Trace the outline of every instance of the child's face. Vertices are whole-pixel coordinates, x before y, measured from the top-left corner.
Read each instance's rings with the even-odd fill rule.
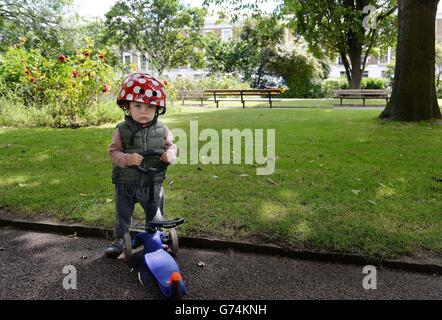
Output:
[[[150,105],[145,103],[135,102],[130,102],[128,111],[134,120],[142,124],[146,124],[154,119],[155,115],[156,107],[155,105]]]

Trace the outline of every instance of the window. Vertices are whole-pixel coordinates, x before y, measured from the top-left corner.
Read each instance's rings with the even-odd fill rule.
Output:
[[[132,62],[132,56],[129,54],[125,54],[123,57],[123,63],[126,64],[131,64]]]
[[[342,57],[338,57],[337,62],[338,65],[343,65],[343,62]]]
[[[365,70],[363,73],[363,77],[369,77],[369,71]]]
[[[341,77],[346,77],[346,72],[345,71],[341,71],[340,74]]]
[[[388,52],[380,56],[380,63],[383,64],[387,64],[388,62]]]
[[[232,30],[230,29],[223,29],[222,31],[222,35],[221,40],[223,41],[227,41],[231,40],[232,36]]]
[[[143,70],[147,70],[147,59],[145,57],[141,57],[141,69]]]

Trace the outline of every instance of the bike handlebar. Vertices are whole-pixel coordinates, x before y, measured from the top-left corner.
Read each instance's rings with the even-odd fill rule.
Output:
[[[136,168],[138,172],[145,174],[151,174],[163,171],[166,169],[169,164],[165,162],[162,162],[160,166],[161,167],[155,168],[151,167],[147,169],[142,167],[143,166],[137,166]],[[148,150],[140,154],[144,157],[154,157],[156,156],[161,157],[163,153],[163,150],[157,150],[151,149],[153,150]]]
[[[161,157],[164,152],[163,150],[159,150],[151,149],[153,150],[148,150],[144,152],[143,152],[140,154],[144,157],[148,157],[159,156]]]
[[[184,218],[177,218],[174,220],[169,220],[151,221],[149,224],[150,227],[155,228],[166,228],[164,229],[174,228],[183,223],[184,223]]]

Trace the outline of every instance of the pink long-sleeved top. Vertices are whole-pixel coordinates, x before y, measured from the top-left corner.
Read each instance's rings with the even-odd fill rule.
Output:
[[[112,141],[108,148],[108,153],[110,158],[112,162],[121,167],[124,168],[128,167],[128,160],[129,154],[123,152],[124,148],[123,147],[122,139],[120,134],[118,128],[113,132]],[[175,162],[177,154],[177,148],[173,141],[173,136],[170,130],[165,126],[164,135],[164,147],[165,153],[167,160],[171,164]]]

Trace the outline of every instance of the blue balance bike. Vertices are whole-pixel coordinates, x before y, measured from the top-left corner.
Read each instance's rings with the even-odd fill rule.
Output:
[[[183,280],[178,266],[172,255],[176,256],[179,246],[177,233],[174,228],[183,223],[185,219],[179,218],[180,219],[170,220],[151,221],[144,232],[138,233],[132,240],[129,232],[124,237],[124,243],[123,250],[126,260],[130,260],[132,254],[132,250],[143,245],[143,249],[144,253],[143,262],[145,269],[139,272],[140,281],[144,284],[147,280],[147,274],[151,274],[158,286],[161,292],[166,298],[173,299],[179,299],[188,292],[187,288]],[[153,178],[156,173],[167,170],[167,163],[163,163],[159,168],[150,168],[146,169],[140,166],[136,167],[138,171],[149,176],[151,183],[149,187],[149,200],[148,204],[150,212],[157,212],[159,205],[154,196],[154,191]],[[162,156],[162,151],[151,150],[142,154],[143,157]],[[167,228],[167,232],[162,230]]]

